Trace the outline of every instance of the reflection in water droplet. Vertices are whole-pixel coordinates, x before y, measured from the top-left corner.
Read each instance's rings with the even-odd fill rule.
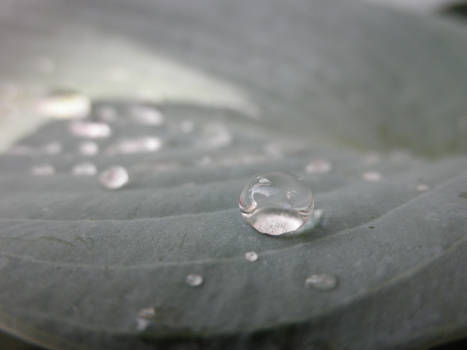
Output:
[[[149,106],[141,105],[134,105],[130,110],[130,115],[133,120],[138,123],[145,125],[154,126],[158,126],[164,123],[164,118],[162,113],[155,108]]]
[[[256,262],[258,259],[258,255],[257,253],[253,251],[248,251],[250,252],[246,252],[245,255],[244,254],[246,260],[250,262]]]
[[[378,182],[382,179],[382,175],[378,172],[374,171],[367,171],[369,172],[365,172],[362,176],[365,181],[372,182]]]
[[[420,192],[424,192],[428,190],[429,188],[429,186],[425,184],[419,184],[416,186],[416,190]]]
[[[91,103],[88,97],[75,90],[65,89],[61,89],[59,90],[53,90],[40,101],[38,105],[38,112],[45,116],[59,119],[82,118],[88,115]]]
[[[274,172],[252,178],[243,189],[240,196],[239,205],[242,215],[248,224],[249,224],[259,232],[270,235],[280,235],[298,230],[301,227],[308,221],[313,209],[313,197],[310,189],[293,175],[280,172]]]
[[[62,150],[62,145],[58,142],[53,142],[46,144],[43,148],[44,152],[47,154],[57,154],[61,152]]]
[[[310,174],[321,174],[328,173],[331,169],[331,163],[325,160],[319,159],[315,160],[314,160],[307,165],[306,168],[306,172]]]
[[[70,130],[72,134],[78,137],[89,138],[107,138],[111,136],[111,129],[108,124],[103,123],[91,122],[80,121],[76,121],[70,124]]]
[[[97,169],[95,165],[91,163],[82,163],[74,166],[72,170],[73,175],[82,176],[92,176],[96,174],[97,173]]]
[[[100,174],[99,179],[102,185],[109,189],[119,189],[125,186],[129,181],[129,176],[127,170],[123,167],[119,166],[115,166],[108,169],[104,171]]]
[[[31,173],[36,176],[49,176],[55,174],[55,168],[51,165],[47,164],[44,164],[35,166],[31,169]]]
[[[98,108],[97,113],[98,118],[104,122],[115,122],[117,118],[117,113],[115,109],[111,106],[102,106]]]
[[[202,285],[203,283],[203,278],[201,275],[195,274],[190,274],[186,276],[186,282],[189,286],[193,287],[197,287]]]
[[[128,154],[143,153],[154,152],[160,149],[162,143],[160,139],[156,137],[141,137],[143,138],[131,139],[126,139],[119,142],[115,145],[111,146],[108,151],[109,154]]]
[[[99,146],[95,142],[89,141],[85,141],[87,142],[82,142],[79,146],[79,153],[86,156],[91,156],[96,155],[99,151]]]
[[[305,286],[308,288],[312,288],[321,291],[329,291],[337,287],[338,281],[337,277],[333,275],[322,273],[324,274],[313,274],[306,278],[305,282]]]

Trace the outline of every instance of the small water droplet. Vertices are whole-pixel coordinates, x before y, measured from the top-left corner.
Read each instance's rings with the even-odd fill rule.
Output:
[[[321,273],[323,274],[313,274],[306,278],[305,282],[305,286],[308,288],[312,288],[321,291],[329,291],[337,287],[338,281],[337,277],[333,275],[329,274]]]
[[[115,145],[111,146],[108,151],[109,154],[128,154],[143,153],[154,152],[160,149],[162,143],[160,139],[156,137],[141,137],[143,138],[131,139],[126,139],[119,142]]]
[[[89,138],[107,138],[111,136],[111,129],[108,124],[103,123],[91,122],[80,121],[76,121],[70,124],[70,130],[72,134],[78,137]]]
[[[127,170],[123,167],[119,166],[115,166],[107,169],[100,174],[99,179],[102,185],[109,189],[119,189],[125,186],[129,181],[129,176]]]
[[[42,98],[38,105],[38,112],[45,116],[59,119],[82,118],[88,115],[91,103],[88,97],[75,90],[67,89],[61,89],[52,91]]]
[[[136,319],[136,327],[138,331],[143,331],[149,326],[153,319],[155,315],[155,309],[152,307],[147,307],[149,308],[144,308],[139,311],[138,316]]]
[[[416,190],[420,192],[424,192],[428,190],[429,188],[429,186],[425,184],[419,184],[416,186]]]
[[[95,142],[89,141],[85,141],[87,142],[82,142],[79,146],[79,153],[86,156],[92,156],[96,155],[99,151],[99,146]]]
[[[250,252],[246,252],[245,255],[244,254],[246,260],[250,262],[256,262],[258,259],[258,255],[257,253],[253,251],[248,251]]]
[[[44,164],[35,166],[31,169],[31,173],[35,176],[49,176],[55,174],[55,168],[51,165],[47,164]]]
[[[310,174],[322,174],[327,173],[331,170],[331,166],[332,167],[330,162],[322,159],[318,159],[310,162],[306,167],[306,172]]]
[[[195,274],[190,274],[186,276],[186,280],[185,280],[188,285],[192,287],[197,287],[202,285],[203,283],[203,278],[201,275]]]
[[[133,120],[138,123],[145,125],[154,126],[158,126],[164,123],[164,118],[161,112],[155,108],[149,106],[141,105],[135,105],[130,110],[130,115]]]
[[[73,175],[80,176],[92,176],[96,174],[97,170],[96,166],[92,163],[82,163],[75,165],[72,170]]]
[[[46,154],[57,154],[61,152],[62,150],[62,145],[58,142],[52,142],[45,145],[44,145],[43,149]]]
[[[295,176],[290,174],[279,172],[274,172],[252,178],[243,189],[240,196],[239,205],[242,215],[248,224],[261,233],[272,235],[280,235],[298,230],[301,227],[307,222],[313,210],[313,197],[309,188]]]
[[[365,172],[362,176],[365,181],[372,182],[378,182],[382,179],[382,175],[378,172],[374,171],[367,171],[369,172]]]

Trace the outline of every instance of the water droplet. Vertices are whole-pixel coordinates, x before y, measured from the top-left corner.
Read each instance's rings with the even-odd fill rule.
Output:
[[[81,163],[76,165],[75,165],[72,170],[73,175],[80,176],[92,176],[96,174],[97,173],[97,169],[95,165],[91,163]]]
[[[59,119],[82,118],[88,115],[91,104],[89,98],[77,91],[68,89],[60,89],[58,90],[53,90],[40,101],[38,107],[38,112],[44,116]]]
[[[111,134],[111,129],[108,124],[103,123],[91,122],[80,121],[76,121],[70,124],[70,130],[72,134],[78,137],[89,138],[108,138]]]
[[[306,167],[306,172],[310,174],[321,174],[328,173],[331,169],[331,163],[325,160],[319,159],[310,162]]]
[[[113,107],[109,106],[100,106],[97,111],[97,115],[99,119],[105,122],[115,122],[117,118],[117,113],[115,109]]]
[[[55,174],[55,168],[51,165],[47,164],[44,164],[35,166],[31,169],[31,173],[36,176],[49,176]]]
[[[162,143],[160,139],[156,137],[141,137],[143,138],[131,139],[126,139],[121,141],[115,145],[111,146],[108,151],[109,154],[128,154],[143,153],[154,152],[160,149]]]
[[[161,112],[155,108],[149,106],[141,105],[135,105],[130,110],[130,115],[132,119],[136,122],[144,125],[157,126],[163,124],[164,118]]]
[[[416,190],[420,192],[424,192],[428,190],[429,188],[429,186],[425,184],[419,184],[416,186]]]
[[[374,171],[367,171],[369,172],[365,172],[362,176],[365,181],[372,182],[378,182],[382,179],[382,175],[378,172]]]
[[[323,274],[313,274],[306,278],[305,282],[305,286],[308,288],[312,288],[321,291],[328,291],[333,289],[336,288],[337,284],[338,284],[338,280],[336,276],[329,274],[321,273]]]
[[[259,232],[270,235],[279,235],[295,231],[304,225],[311,215],[313,208],[313,198],[310,189],[294,175],[280,172],[273,172],[252,178],[243,189],[240,196],[239,205],[242,215],[248,224],[249,224]]]
[[[119,166],[115,166],[108,169],[104,171],[100,174],[99,179],[102,185],[109,189],[119,189],[125,186],[129,181],[129,176],[127,170],[123,167]]]
[[[96,155],[99,151],[99,146],[95,142],[89,141],[88,141],[81,143],[79,146],[79,153],[86,156],[92,156]]]
[[[53,142],[46,144],[43,148],[44,152],[47,154],[57,154],[61,152],[62,150],[62,145],[58,142]]]
[[[185,280],[188,285],[192,287],[197,287],[202,285],[203,283],[203,278],[201,275],[195,274],[190,274],[188,275],[187,275]]]
[[[246,252],[245,255],[244,254],[246,260],[250,262],[256,262],[258,259],[258,255],[257,253],[253,251],[248,251],[250,252]]]

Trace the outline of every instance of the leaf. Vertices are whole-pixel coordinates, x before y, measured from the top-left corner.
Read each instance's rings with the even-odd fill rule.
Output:
[[[29,55],[6,55],[0,72],[28,86],[27,61],[36,41],[56,55],[57,68],[65,64],[63,50],[84,40],[93,47],[103,47],[112,36],[169,57],[235,86],[260,113],[255,116],[236,103],[222,108],[216,104],[167,102],[157,104],[167,122],[161,127],[138,126],[129,117],[131,107],[139,102],[132,99],[95,99],[90,119],[99,120],[99,107],[110,106],[118,112],[111,139],[99,140],[100,154],[91,158],[77,154],[80,140],[69,135],[69,121],[50,121],[17,143],[31,148],[32,155],[6,153],[0,156],[0,329],[31,342],[55,349],[270,349],[376,349],[419,348],[466,335],[465,276],[467,211],[466,112],[467,33],[458,26],[436,18],[417,17],[355,2],[319,1],[266,2],[188,1],[133,2],[65,3],[49,0],[24,11],[25,1],[1,5],[10,16],[0,18],[0,41],[11,51]],[[315,194],[316,207],[324,211],[324,221],[315,228],[307,227],[299,234],[274,238],[257,233],[242,220],[236,204],[241,188],[252,175],[279,169],[301,175]],[[96,177],[72,176],[73,165],[91,161],[101,170],[113,165],[124,165],[130,173],[130,185],[115,192],[103,188]],[[116,156],[106,152],[122,139],[150,135],[160,137],[164,146],[156,153]],[[338,278],[338,286],[329,292],[305,288],[305,278],[314,273],[330,273]],[[308,162],[318,159],[329,161],[333,168],[326,175],[305,172]],[[29,169],[40,164],[52,164],[57,172],[51,176],[32,176]],[[184,283],[187,274],[202,274],[205,283],[195,289]],[[60,154],[44,155],[43,145],[58,140],[64,148]],[[86,72],[87,61],[104,57],[98,49],[72,68]],[[364,181],[364,172],[378,171],[383,179],[375,182]],[[243,258],[246,251],[257,251],[259,258],[254,264]],[[183,132],[181,124],[193,120],[193,131]],[[138,62],[130,60],[126,67],[137,70]],[[63,84],[58,76],[43,79]],[[93,71],[104,80],[106,74]]]

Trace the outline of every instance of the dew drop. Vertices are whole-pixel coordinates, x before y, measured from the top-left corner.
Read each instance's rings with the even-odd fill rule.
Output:
[[[72,170],[73,175],[80,176],[93,176],[93,175],[97,174],[97,170],[96,166],[92,163],[81,163],[76,165],[75,165]]]
[[[420,192],[424,192],[428,190],[429,188],[429,186],[425,184],[419,184],[416,186],[416,190]]]
[[[46,164],[41,164],[43,165],[38,165],[33,167],[31,170],[32,175],[37,176],[49,176],[55,174],[55,169],[52,165]]]
[[[337,277],[333,275],[329,274],[321,273],[323,274],[313,274],[306,278],[305,281],[305,287],[315,289],[321,291],[328,291],[333,289],[337,287],[338,281]]]
[[[38,112],[44,116],[59,119],[63,119],[82,118],[88,115],[91,103],[88,97],[77,91],[69,89],[60,89],[49,92],[46,96],[42,98],[38,105]]]
[[[99,151],[99,146],[95,142],[89,141],[85,141],[87,142],[82,142],[79,146],[79,153],[85,156],[92,156],[96,155]]]
[[[155,108],[149,106],[141,105],[135,105],[130,110],[130,115],[132,119],[136,122],[144,125],[153,126],[158,126],[164,123],[164,118],[161,112]]]
[[[70,124],[70,130],[72,134],[78,137],[95,139],[100,138],[107,138],[111,136],[111,129],[108,124],[103,123],[91,122],[80,121],[76,121]]]
[[[202,285],[203,283],[203,278],[201,275],[195,274],[190,274],[188,275],[187,275],[185,280],[188,285],[192,287],[198,287]]]
[[[258,255],[257,253],[253,251],[249,251],[244,254],[245,259],[250,262],[256,262],[258,259]]]
[[[365,181],[372,182],[378,182],[382,179],[382,175],[378,172],[374,171],[367,171],[369,172],[365,172],[362,176]]]
[[[119,189],[125,186],[129,181],[129,176],[127,170],[123,167],[119,166],[115,166],[107,169],[100,174],[99,179],[102,185],[106,188],[116,190],[114,189]]]
[[[331,169],[331,163],[325,160],[319,159],[310,162],[306,167],[306,172],[310,174],[321,174],[328,173]]]
[[[244,187],[240,195],[239,206],[242,215],[246,222],[261,233],[272,235],[280,235],[298,230],[301,227],[306,223],[313,211],[313,197],[309,188],[295,176],[287,173],[279,172],[273,172],[263,175],[254,177]]]

